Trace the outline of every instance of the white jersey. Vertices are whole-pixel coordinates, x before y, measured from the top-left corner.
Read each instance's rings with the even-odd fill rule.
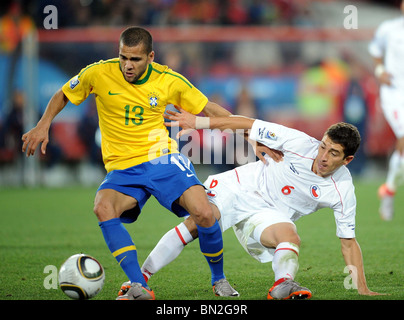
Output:
[[[380,88],[380,94],[381,106],[385,117],[397,138],[404,137],[404,48],[404,17],[394,19],[386,21],[379,26],[372,41],[369,45],[369,51],[372,56],[378,58],[384,58],[384,63],[386,71],[392,75],[391,85],[382,84]]]
[[[318,153],[319,141],[297,130],[291,129],[277,124],[256,120],[251,129],[250,138],[271,148],[281,150],[284,154],[284,160],[276,164],[271,158],[266,166],[260,161],[254,164],[255,170],[251,168],[238,168],[241,184],[244,177],[253,173],[255,182],[249,187],[255,187],[266,201],[275,205],[285,213],[293,222],[301,217],[312,213],[322,208],[330,208],[334,211],[334,215],[337,227],[337,236],[343,238],[355,238],[355,226],[356,200],[353,182],[349,170],[344,166],[340,167],[336,172],[327,177],[321,177],[312,172],[313,162]]]
[[[393,77],[391,87],[403,91],[404,87],[404,62],[403,58],[404,56],[404,17],[401,17],[383,22],[377,29],[373,39],[369,45],[369,51],[372,56],[378,58],[384,58],[384,64],[387,72],[389,72]],[[404,100],[404,92],[402,97]]]
[[[341,238],[355,238],[356,197],[351,175],[345,166],[340,167],[336,172],[325,178],[318,176],[312,172],[313,162],[318,153],[319,141],[302,132],[280,125],[256,119],[250,132],[250,138],[271,148],[284,152],[284,160],[278,163],[267,157],[267,165],[260,161],[254,162],[220,174],[209,176],[205,183],[209,200],[216,205],[221,213],[221,224],[223,231],[232,226],[241,244],[253,257],[262,262],[272,261],[273,250],[264,248],[259,242],[261,232],[267,227],[276,223],[285,222],[292,223],[303,216],[308,215],[322,208],[332,208],[336,224],[336,235]]]

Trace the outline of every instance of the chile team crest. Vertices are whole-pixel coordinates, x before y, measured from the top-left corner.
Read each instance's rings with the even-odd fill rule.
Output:
[[[321,196],[320,187],[319,189],[318,185],[311,185],[310,189],[310,193],[313,198],[317,199]]]

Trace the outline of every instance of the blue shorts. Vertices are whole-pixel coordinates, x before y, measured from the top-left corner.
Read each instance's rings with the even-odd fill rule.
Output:
[[[124,170],[114,170],[108,173],[96,192],[103,189],[112,189],[135,198],[138,203],[136,207],[130,210],[123,212],[120,218],[123,223],[131,223],[137,220],[142,208],[152,194],[164,207],[173,212],[180,218],[189,214],[185,209],[175,202],[187,189],[194,185],[203,185],[197,177],[191,161],[186,157],[180,153],[176,153],[163,156],[150,161],[129,168]]]

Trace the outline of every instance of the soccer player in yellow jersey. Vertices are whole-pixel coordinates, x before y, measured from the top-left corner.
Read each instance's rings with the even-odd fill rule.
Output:
[[[119,44],[119,58],[102,61],[89,65],[54,94],[38,124],[22,136],[23,144],[22,150],[27,156],[34,155],[39,143],[44,154],[49,140],[49,128],[54,117],[64,108],[69,100],[77,106],[91,94],[95,95],[102,138],[102,154],[107,174],[96,193],[94,211],[98,219],[106,244],[128,277],[131,284],[117,299],[155,299],[154,293],[147,285],[138,263],[136,247],[123,224],[135,221],[148,198],[153,194],[162,205],[180,217],[190,214],[198,226],[200,248],[210,267],[212,275],[212,284],[216,295],[227,296],[234,296],[238,295],[225,278],[223,271],[223,242],[220,227],[214,216],[201,182],[197,178],[191,162],[179,152],[175,141],[169,138],[163,116],[167,104],[177,105],[194,114],[202,112],[207,116],[228,116],[230,113],[218,105],[211,102],[185,78],[167,67],[154,62],[154,54],[151,35],[147,30],[137,27],[129,27],[121,33]]]

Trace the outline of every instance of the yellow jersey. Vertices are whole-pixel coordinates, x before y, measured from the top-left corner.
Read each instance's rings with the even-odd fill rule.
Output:
[[[164,125],[163,114],[167,105],[172,104],[180,107],[194,114],[200,113],[208,101],[207,97],[191,84],[186,78],[163,65],[153,62],[148,67],[142,76],[134,83],[130,83],[125,80],[120,68],[119,57],[105,61],[101,60],[82,69],[79,74],[68,81],[62,89],[67,98],[77,106],[91,94],[95,95],[101,134],[101,148],[105,167],[107,172],[124,169],[149,161],[166,154],[178,153],[178,146],[175,140],[171,139],[167,129]]]

